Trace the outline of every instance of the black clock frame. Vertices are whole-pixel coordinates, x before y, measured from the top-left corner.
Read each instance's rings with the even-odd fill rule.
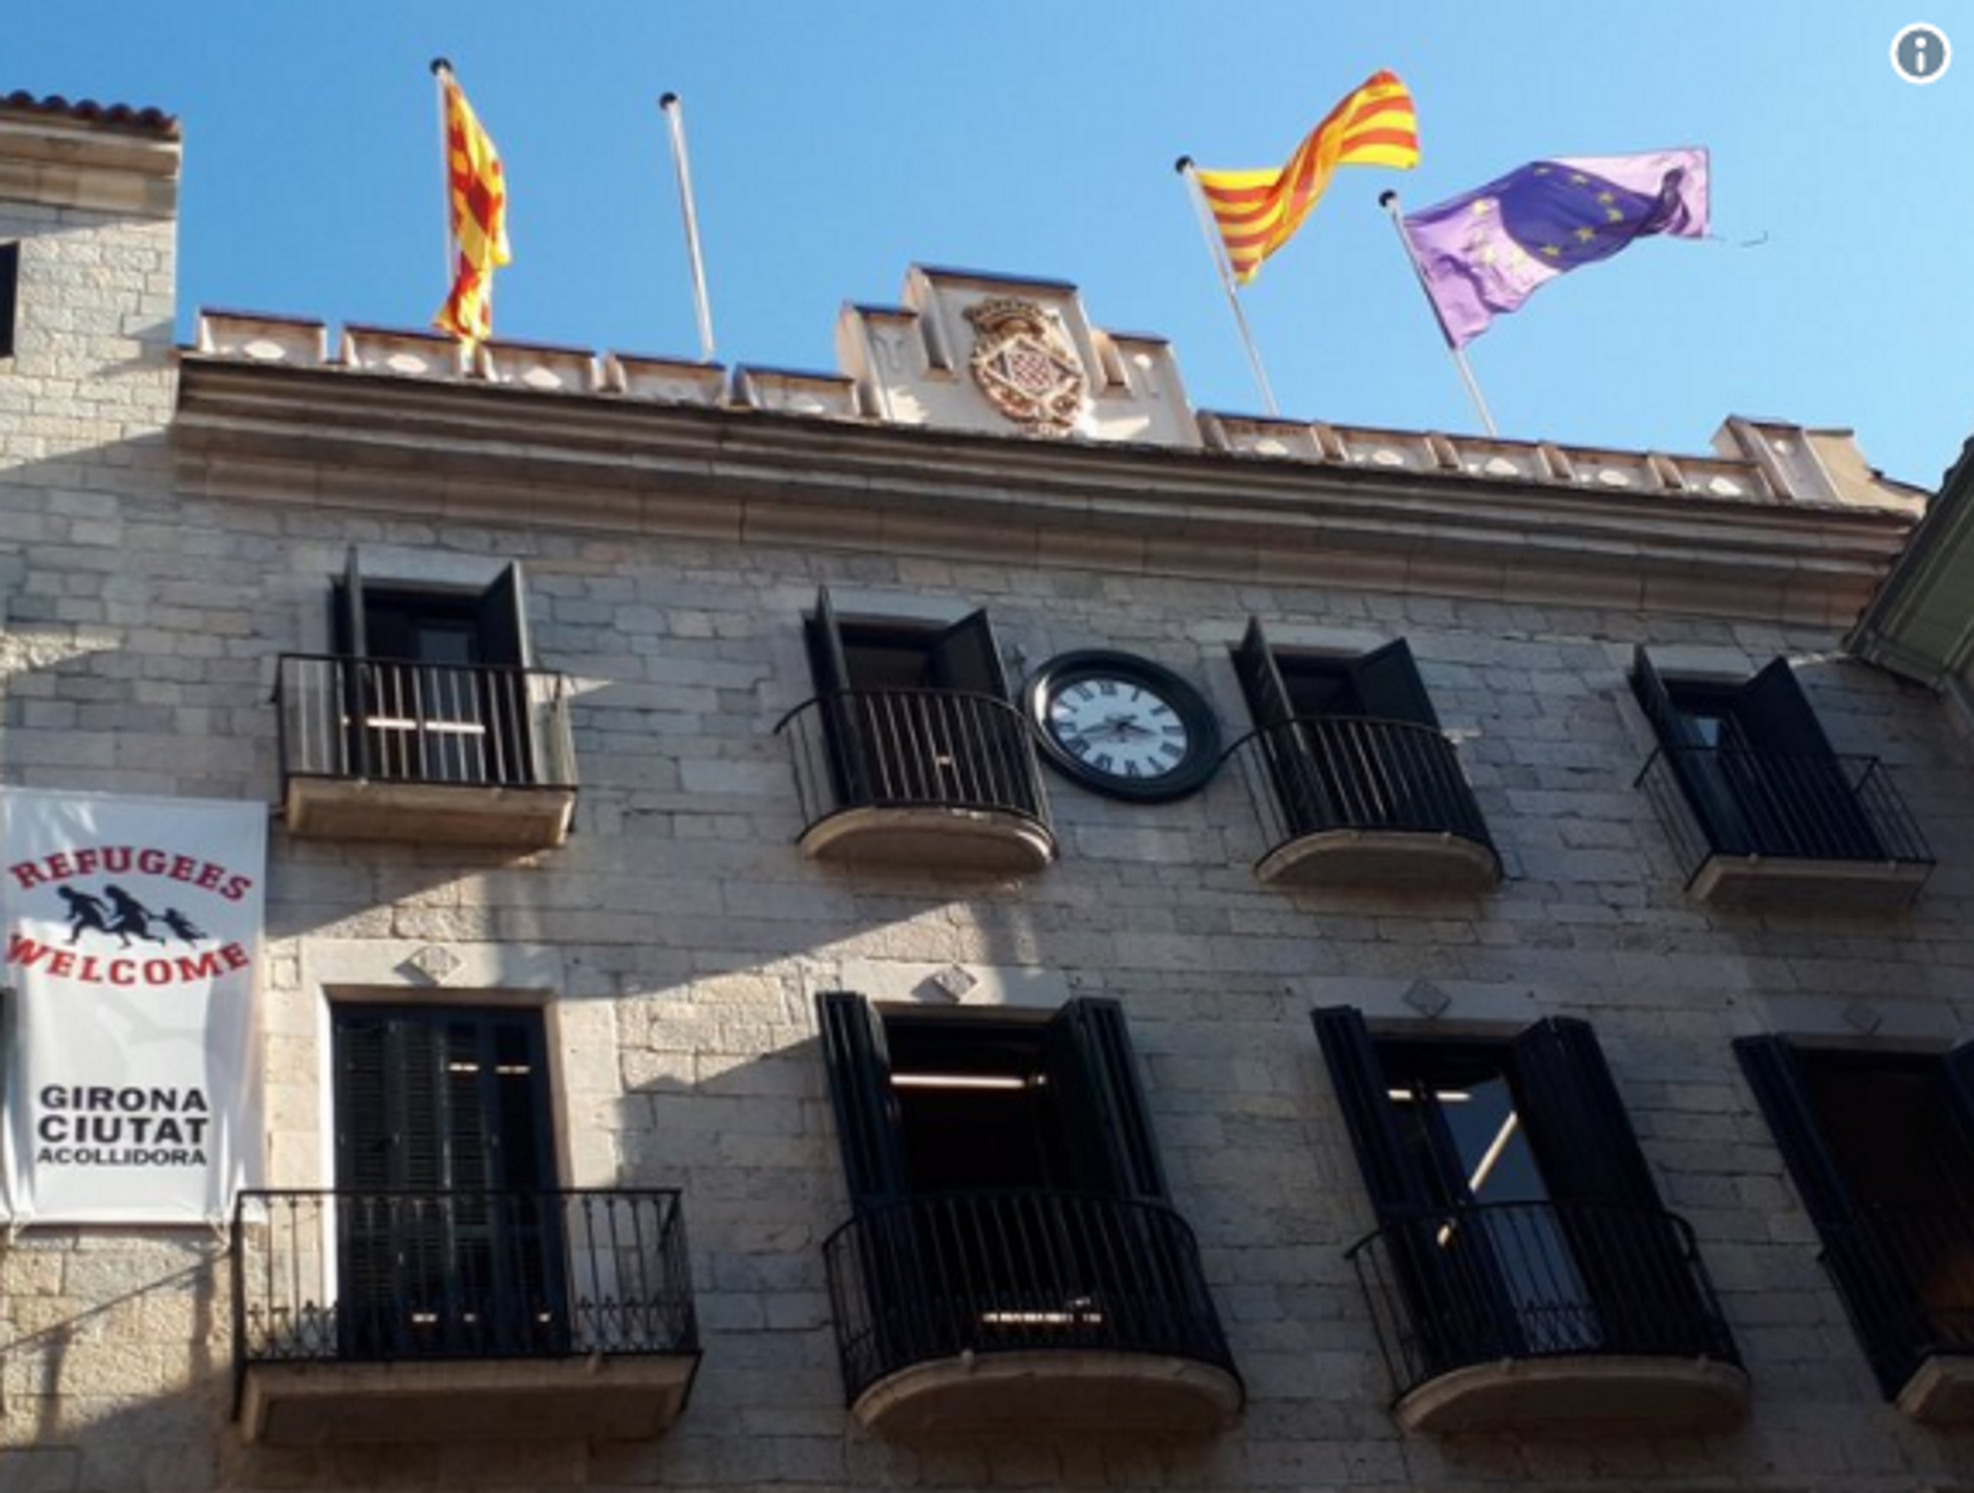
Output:
[[[1164,666],[1137,655],[1109,649],[1086,649],[1059,654],[1041,665],[1023,687],[1027,714],[1045,760],[1062,775],[1102,795],[1125,801],[1146,803],[1176,800],[1201,790],[1217,772],[1222,759],[1221,727],[1217,714],[1202,692],[1189,681]],[[1187,753],[1173,770],[1148,780],[1103,772],[1062,745],[1050,727],[1050,704],[1059,694],[1079,681],[1094,676],[1127,680],[1160,697],[1178,714],[1188,733]]]

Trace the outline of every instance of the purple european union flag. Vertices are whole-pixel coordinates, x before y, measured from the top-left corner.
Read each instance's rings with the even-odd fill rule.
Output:
[[[1560,158],[1530,163],[1477,190],[1403,217],[1405,237],[1449,343],[1457,349],[1487,329],[1494,316],[1517,310],[1537,288],[1563,273],[1613,255],[1639,238],[1660,233],[1697,239],[1707,232],[1709,165],[1705,149],[1691,148],[1609,157]]]

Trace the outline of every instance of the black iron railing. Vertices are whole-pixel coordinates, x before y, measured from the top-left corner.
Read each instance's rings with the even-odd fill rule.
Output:
[[[452,666],[346,657],[289,654],[280,658],[277,691],[283,770],[289,776],[519,788],[571,788],[576,785],[567,678],[558,673],[503,666]]]
[[[1825,1260],[1887,1399],[1894,1398],[1925,1359],[1939,1355],[1974,1356],[1974,1216],[1959,1212],[1873,1209],[1842,1225],[1825,1227]]]
[[[1010,814],[1046,827],[1049,816],[1032,735],[1023,714],[1008,701],[984,694],[941,690],[850,690],[819,696],[793,709],[776,726],[791,742],[804,823],[811,827],[837,813],[860,808],[949,808]]]
[[[852,1403],[874,1382],[907,1367],[973,1353],[1070,1350],[1168,1355],[1213,1365],[1238,1378],[1202,1273],[1193,1234],[1176,1212],[1162,1204],[1059,1191],[1014,1190],[929,1195],[863,1211],[826,1240],[824,1251],[847,1397]]]
[[[1337,830],[1397,832],[1457,836],[1494,852],[1481,811],[1461,770],[1453,745],[1442,732],[1412,722],[1361,717],[1300,717],[1258,729],[1233,744],[1228,754],[1238,754],[1263,789],[1256,794],[1269,854],[1298,839]]]
[[[1572,1355],[1665,1356],[1739,1364],[1739,1358],[1686,1222],[1661,1211],[1530,1203],[1475,1206],[1392,1221],[1348,1251],[1366,1293],[1398,1397],[1445,1373],[1480,1363]]]
[[[1929,868],[1934,862],[1925,840],[1882,764],[1874,757],[1827,754],[1785,754],[1735,749],[1660,747],[1642,770],[1637,782],[1644,787],[1691,881],[1712,855],[1900,864]]]
[[[253,1363],[309,1361],[357,1362],[693,1353],[697,1340],[683,1219],[675,1190],[553,1190],[486,1192],[247,1191],[236,1204],[232,1238],[235,1362],[240,1375]]]

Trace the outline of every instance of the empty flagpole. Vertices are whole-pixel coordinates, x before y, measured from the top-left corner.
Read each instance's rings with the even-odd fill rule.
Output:
[[[1379,202],[1386,210],[1391,219],[1405,255],[1445,337],[1450,354],[1477,411],[1488,437],[1498,438],[1498,431],[1476,380],[1460,346],[1454,342],[1446,327],[1404,227],[1397,191],[1387,190],[1380,195]]]
[[[1191,158],[1180,157],[1174,167],[1185,179],[1243,344],[1270,417],[1279,418],[1280,411],[1239,300],[1231,266]]]
[[[710,363],[714,358],[714,337],[683,122],[681,101],[676,93],[666,92],[659,100],[660,110],[666,115],[680,195],[703,361]]]
[[[445,266],[442,283],[450,288],[456,277],[457,244],[454,233],[454,219],[452,210],[451,151],[446,104],[445,86],[453,75],[449,58],[439,57],[432,60],[430,67],[435,80],[441,153],[442,187],[441,199],[445,222],[444,242]]]

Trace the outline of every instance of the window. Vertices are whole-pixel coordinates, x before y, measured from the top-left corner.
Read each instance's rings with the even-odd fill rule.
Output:
[[[535,781],[534,704],[526,671],[531,661],[522,570],[512,563],[485,589],[381,583],[365,579],[352,548],[346,573],[335,585],[332,600],[335,651],[347,664],[344,681],[351,762],[356,774],[397,780],[524,785]]]
[[[569,1330],[568,1305],[561,1297],[565,1272],[542,1017],[538,1011],[348,1004],[332,1008],[340,1274],[337,1319],[341,1356],[355,1358],[536,1355],[552,1351]]]
[[[18,242],[0,243],[0,359],[10,358],[15,355],[19,296],[20,246]]]
[[[1661,676],[1642,645],[1635,652],[1631,684],[1655,731],[1680,793],[1713,852],[1724,855],[1857,860],[1887,859],[1862,788],[1861,772],[1875,763],[1836,757],[1787,660],[1778,658],[1749,680],[1734,683]]]
[[[1846,1051],[1803,1046],[1773,1036],[1737,1040],[1736,1053],[1825,1246],[1825,1258],[1887,1398],[1902,1398],[1930,1358],[1974,1355],[1974,1045],[1941,1055]]]
[[[975,611],[955,622],[937,623],[903,619],[839,618],[825,587],[804,626],[834,806],[945,807],[1008,811],[1038,818],[1044,814],[1033,754],[1020,713],[1011,703],[1001,653],[986,611]],[[806,738],[799,738],[798,751],[807,759]]]
[[[1403,1393],[1435,1377],[1474,1364],[1563,1355],[1660,1355],[1735,1361],[1684,1223],[1665,1211],[1593,1032],[1585,1022],[1552,1017],[1507,1040],[1372,1035],[1358,1011],[1345,1007],[1315,1012],[1316,1027],[1380,1227],[1353,1250]]]
[[[1472,875],[1455,879],[1492,886],[1500,869],[1477,804],[1421,681],[1411,650],[1402,638],[1361,656],[1345,658],[1271,647],[1260,621],[1254,618],[1233,657],[1256,730],[1242,745],[1266,786],[1265,827],[1277,850],[1299,839],[1334,832],[1452,837],[1455,863],[1467,862]]]
[[[819,1010],[834,1115],[854,1216],[825,1245],[844,1376],[853,1406],[870,1386],[904,1368],[989,1353],[1116,1352],[1127,1358],[1078,1386],[1076,1359],[1064,1367],[1066,1396],[1117,1400],[1106,1376],[1122,1374],[1151,1405],[1200,1396],[1215,1419],[1238,1407],[1239,1391],[1190,1232],[1171,1206],[1122,1011],[1114,1000],[1079,998],[1054,1011],[876,1007],[856,994],[821,995]],[[1184,1357],[1216,1366],[1216,1387],[1139,1384],[1129,1364],[1140,1354]]]

